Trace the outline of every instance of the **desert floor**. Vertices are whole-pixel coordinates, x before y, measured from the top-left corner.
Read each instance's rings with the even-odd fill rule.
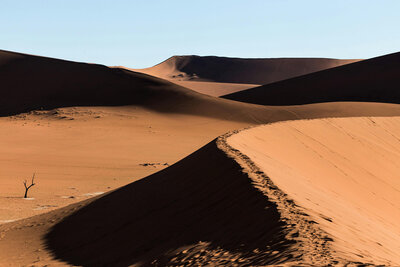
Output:
[[[168,116],[133,107],[77,107],[75,108],[66,108],[50,111],[40,111],[9,117],[0,118],[0,144],[2,148],[0,154],[0,178],[3,184],[0,190],[0,223],[16,220],[45,212],[109,191],[137,180],[171,165],[220,135],[227,131],[249,125],[249,123],[232,122],[195,116],[173,114]],[[33,173],[36,173],[36,185],[30,189],[29,194],[32,198],[26,200],[22,198],[24,191],[23,180],[27,179],[29,185]]]

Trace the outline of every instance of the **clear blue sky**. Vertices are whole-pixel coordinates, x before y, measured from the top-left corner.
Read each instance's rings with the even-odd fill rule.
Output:
[[[78,0],[0,0],[0,49],[8,50],[79,61],[99,63],[109,65],[123,65],[131,67],[147,67],[158,63],[173,55],[184,55],[188,54],[245,57],[325,57],[348,58],[367,58],[394,52],[400,51],[400,0],[337,0],[333,1],[313,0],[205,0],[198,1],[158,0],[132,0],[128,1]]]

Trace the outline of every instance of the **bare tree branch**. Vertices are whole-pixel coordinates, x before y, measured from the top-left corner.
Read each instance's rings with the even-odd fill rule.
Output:
[[[24,198],[27,198],[28,196],[28,191],[31,187],[35,185],[34,180],[35,176],[35,172],[32,177],[31,184],[32,185],[27,186],[27,180],[24,180],[23,184],[24,184],[25,189],[25,193]]]

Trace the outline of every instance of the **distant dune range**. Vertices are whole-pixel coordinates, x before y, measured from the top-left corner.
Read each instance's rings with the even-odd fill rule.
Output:
[[[196,56],[174,56],[152,67],[143,69],[131,69],[133,70],[169,80],[175,83],[202,93],[215,96],[219,96],[230,93],[290,78],[301,75],[358,61],[357,59],[348,59],[310,58],[267,58],[253,59],[207,56]]]
[[[1,116],[33,110],[57,108],[56,112],[22,115],[24,119],[33,121],[26,130],[33,129],[41,116],[49,128],[67,129],[71,127],[93,130],[89,136],[76,134],[76,139],[85,138],[84,143],[68,149],[68,154],[79,156],[83,164],[105,164],[109,156],[115,164],[110,170],[119,173],[118,158],[122,150],[126,157],[141,157],[140,152],[100,147],[101,143],[114,142],[120,146],[129,145],[134,150],[145,141],[151,154],[157,155],[157,162],[162,162],[170,154],[174,154],[172,165],[156,173],[102,195],[19,221],[0,224],[0,265],[49,265],[64,266],[77,265],[90,266],[207,265],[263,265],[286,264],[324,266],[331,264],[362,264],[361,257],[335,258],[335,235],[326,234],[325,225],[313,220],[314,214],[298,206],[294,196],[285,194],[265,177],[263,171],[255,165],[247,151],[240,146],[230,145],[228,139],[235,137],[239,128],[280,121],[332,117],[381,116],[400,116],[400,108],[398,104],[350,102],[335,102],[288,106],[267,106],[244,103],[203,95],[161,79],[144,74],[92,64],[78,63],[6,52],[0,52]],[[204,141],[222,131],[231,131],[200,148],[196,137],[200,136]],[[49,117],[60,115],[75,118],[52,126]],[[366,257],[365,262],[395,262],[395,256],[372,259]],[[47,137],[40,135],[45,127],[31,138],[46,147]],[[53,143],[48,158],[63,154]],[[185,150],[191,147],[187,142],[194,142],[197,151],[186,157]],[[56,142],[64,142],[64,136],[58,130]],[[80,156],[83,144],[88,150],[84,156]],[[151,141],[156,136],[162,140],[153,145]],[[93,136],[97,143],[87,146]],[[89,116],[99,115],[105,118],[94,119]],[[364,122],[349,119],[350,124]],[[269,137],[257,136],[257,142]],[[102,136],[95,135],[98,129],[102,131]],[[391,124],[391,117],[382,123]],[[178,156],[185,157],[176,163]],[[5,139],[12,134],[2,134]],[[135,169],[125,168],[125,173]],[[13,126],[5,120],[4,125]],[[350,137],[346,140],[358,142]],[[347,66],[359,66],[355,63]],[[5,157],[5,163],[11,160]]]
[[[298,116],[288,113],[305,111],[311,118],[323,116],[320,112],[309,112],[310,108],[296,107],[278,109],[246,104],[208,96],[193,91],[165,80],[144,74],[117,68],[110,68],[101,65],[80,63],[4,51],[0,51],[0,80],[1,84],[0,115],[4,116],[17,114],[33,110],[80,106],[110,106],[133,105],[160,112],[188,114],[238,121],[244,121],[261,123],[266,122],[271,122],[276,113],[283,114],[288,118]],[[341,116],[350,111],[337,109],[335,111],[327,105],[314,106],[310,109],[334,111],[335,116]],[[369,111],[360,108],[361,115],[371,115]],[[382,108],[382,114],[387,114],[387,108]],[[358,111],[347,113],[356,115]]]
[[[354,101],[375,102],[400,103],[400,53],[395,53],[366,60],[313,73],[298,77],[237,92],[223,96],[224,98],[243,102],[267,105],[290,105],[339,101]]]

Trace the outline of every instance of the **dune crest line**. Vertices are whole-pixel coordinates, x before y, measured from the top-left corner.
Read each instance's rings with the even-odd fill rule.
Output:
[[[245,172],[252,181],[253,186],[265,195],[268,199],[276,204],[282,220],[286,223],[287,231],[286,239],[295,241],[298,245],[294,256],[299,258],[298,264],[302,263],[304,264],[308,263],[321,266],[325,266],[339,263],[339,259],[334,259],[331,253],[330,241],[332,240],[325,231],[316,226],[316,223],[297,205],[294,202],[290,197],[277,187],[269,177],[247,156],[237,149],[228,144],[227,139],[233,135],[257,126],[229,132],[219,137],[216,142],[219,148],[226,153],[227,156],[233,159],[243,168],[243,172]]]

